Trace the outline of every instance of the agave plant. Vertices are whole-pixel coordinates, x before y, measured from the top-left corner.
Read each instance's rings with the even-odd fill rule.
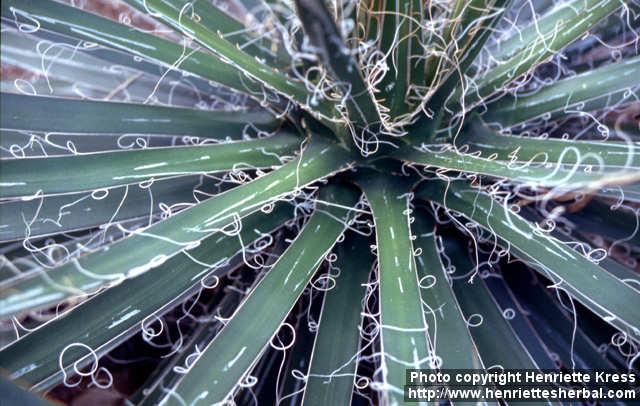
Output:
[[[128,379],[128,404],[330,404],[402,404],[406,369],[636,369],[640,363],[640,249],[639,4],[621,0],[501,0],[397,1],[247,0],[126,0],[122,3],[104,1],[2,0],[2,61],[0,206],[2,346],[0,368],[14,384],[63,402],[74,389],[112,391]],[[16,404],[33,395],[3,385]],[[124,376],[137,356],[156,359]]]

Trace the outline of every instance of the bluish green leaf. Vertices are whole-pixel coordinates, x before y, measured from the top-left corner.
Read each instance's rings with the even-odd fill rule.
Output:
[[[288,134],[274,137],[256,140],[180,147],[138,149],[55,157],[5,159],[2,164],[3,169],[0,175],[0,197],[8,197],[58,194],[99,189],[106,189],[116,186],[137,183],[153,179],[160,179],[179,176],[245,168],[267,168],[282,165],[281,157],[291,157],[300,146],[302,139]]]
[[[486,369],[495,369],[497,365],[507,369],[538,369],[538,366],[504,317],[502,312],[481,277],[477,276],[471,280],[469,276],[475,272],[476,266],[471,263],[467,250],[463,243],[454,238],[446,238],[444,245],[447,254],[456,270],[450,277],[455,278],[453,288],[481,357]]]
[[[480,151],[485,158],[493,157],[500,161],[529,163],[543,163],[551,165],[563,164],[583,167],[590,166],[607,170],[612,170],[617,168],[633,170],[640,170],[640,142],[598,141],[576,140],[553,138],[539,138],[501,135],[485,126],[480,120],[472,119],[469,127],[455,139],[456,146],[461,149],[467,144],[469,148],[467,152],[472,153]]]
[[[85,11],[50,0],[9,0],[1,2],[2,17],[24,27],[38,26],[41,30],[48,30],[58,34],[114,49],[148,60],[157,62],[172,70],[176,69],[223,85],[242,93],[259,94],[258,99],[262,99],[263,93],[261,87],[247,79],[242,72],[212,55],[198,50],[191,50],[184,44],[175,43]]]
[[[186,35],[193,38],[235,69],[257,79],[263,85],[295,101],[312,113],[318,112],[322,118],[328,119],[334,116],[333,106],[325,100],[316,101],[312,102],[312,95],[308,92],[303,84],[277,70],[257,61],[251,56],[239,49],[221,35],[213,31],[210,27],[206,27],[196,16],[184,8],[184,2],[180,0],[146,0],[145,5],[148,10],[160,17],[174,27],[178,28]]]
[[[578,39],[594,25],[601,20],[614,12],[622,6],[621,1],[604,0],[585,0],[578,2],[578,7],[573,10],[573,15],[550,27],[550,31],[544,32],[525,48],[515,54],[506,61],[494,68],[478,79],[476,85],[465,97],[464,104],[468,106],[476,103],[486,97],[501,90],[507,84],[559,52],[570,43]]]
[[[442,169],[487,175],[511,180],[534,187],[554,187],[554,192],[559,194],[570,191],[581,190],[595,190],[610,184],[624,184],[640,180],[640,173],[636,171],[618,170],[604,171],[599,168],[592,171],[584,167],[573,165],[570,160],[566,166],[558,164],[538,164],[526,162],[522,163],[496,160],[457,151],[452,147],[447,145],[438,145],[419,148],[407,147],[397,151],[392,155],[406,161]]]
[[[130,236],[111,245],[106,249],[96,251],[48,270],[36,269],[32,273],[0,285],[0,315],[11,315],[31,308],[48,306],[71,296],[83,295],[110,284],[118,283],[125,279],[137,276],[164,263],[174,255],[197,247],[202,239],[215,232],[222,230],[229,232],[241,225],[241,218],[308,184],[345,168],[351,161],[350,156],[338,146],[314,139],[303,153],[301,157],[268,174],[202,202],[145,229],[135,230]]]
[[[226,39],[237,46],[245,52],[260,59],[267,61],[270,65],[279,64],[283,65],[291,62],[289,57],[280,46],[278,52],[273,52],[268,42],[261,39],[258,32],[252,32],[252,29],[247,27],[242,23],[210,2],[206,1],[192,1],[180,0],[186,13],[193,13],[198,16],[199,20],[204,25],[222,33]],[[145,0],[124,0],[129,4],[144,13],[148,11]]]
[[[1,129],[75,133],[138,134],[154,134],[183,135],[219,139],[243,139],[243,130],[249,128],[249,123],[268,131],[276,129],[279,124],[268,112],[236,113],[178,108],[126,103],[63,99],[59,98],[2,93],[0,97],[0,125]]]
[[[451,286],[452,282],[441,260],[439,250],[436,241],[435,226],[430,214],[422,209],[418,209],[413,228],[417,237],[414,245],[421,251],[417,259],[417,265],[422,299],[429,324],[435,327],[428,330],[432,350],[442,369],[482,369],[483,365],[465,319]]]
[[[9,241],[64,233],[96,227],[106,227],[124,221],[146,217],[150,220],[162,213],[161,206],[169,208],[177,204],[189,204],[198,202],[194,199],[194,192],[201,184],[199,177],[182,177],[184,178],[156,181],[152,185],[141,187],[137,185],[111,189],[96,193],[90,192],[58,196],[39,197],[32,200],[16,200],[0,204],[0,241]]]
[[[28,334],[0,352],[0,366],[10,374],[11,379],[16,379],[42,390],[61,382],[67,374],[72,381],[73,364],[86,365],[95,361],[90,349],[99,357],[112,349],[142,328],[150,328],[156,319],[150,315],[161,315],[183,299],[195,288],[217,284],[218,278],[228,271],[231,259],[255,240],[262,238],[290,217],[291,210],[285,205],[280,205],[269,214],[256,213],[243,220],[243,228],[238,235],[226,235],[220,232],[206,238],[196,249],[176,255],[163,264],[142,275],[124,281],[120,284],[108,289],[68,312]],[[64,367],[64,374],[59,364],[59,357]]]
[[[410,224],[409,189],[404,182],[380,176],[371,175],[360,181],[372,209],[376,231],[376,242],[378,257],[378,272],[379,284],[381,359],[383,386],[383,402],[401,403],[403,398],[403,389],[405,382],[405,370],[409,368],[430,368],[427,338],[427,326],[421,303],[420,291]]]
[[[633,102],[629,89],[638,88],[638,78],[640,74],[640,57],[635,57],[579,74],[553,83],[527,95],[507,96],[487,105],[487,111],[482,116],[486,122],[497,122],[506,127],[521,123],[530,119],[548,114],[554,117],[569,111],[593,111],[617,104],[626,98],[628,102]]]
[[[640,293],[601,268],[595,263],[555,238],[544,233],[507,207],[495,201],[485,193],[459,182],[448,183],[438,180],[431,180],[422,185],[416,193],[419,197],[434,201],[450,210],[454,210],[467,216],[496,235],[513,250],[514,254],[529,263],[541,273],[552,280],[557,288],[565,290],[584,305],[602,317],[605,321],[635,337],[640,337],[640,316],[633,305],[640,302]]]
[[[334,279],[333,287],[325,295],[310,367],[304,394],[303,405],[346,405],[351,403],[360,344],[360,328],[362,321],[363,302],[367,288],[362,286],[367,283],[373,264],[373,258],[366,238],[353,234],[348,236],[346,241],[336,248],[337,260],[332,266],[333,270],[339,271],[339,275],[332,275]]]
[[[174,393],[169,394],[167,399],[169,404],[193,403],[197,401],[210,403],[223,401],[228,399],[277,331],[289,311],[337,239],[343,232],[350,215],[349,210],[333,206],[319,207],[301,232],[287,249],[274,266],[253,290],[221,332],[203,352],[179,384]],[[355,191],[337,186],[330,186],[319,195],[321,200],[334,202],[348,208],[355,204],[358,196]]]

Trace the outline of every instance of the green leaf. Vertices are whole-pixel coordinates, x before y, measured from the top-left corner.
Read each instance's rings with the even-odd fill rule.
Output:
[[[624,283],[591,261],[553,237],[545,234],[505,206],[495,201],[485,193],[458,182],[447,183],[439,180],[431,180],[421,185],[416,193],[418,197],[430,200],[463,214],[498,236],[502,242],[508,244],[514,254],[529,263],[545,276],[551,279],[557,288],[565,290],[587,307],[603,317],[605,321],[635,337],[640,337],[640,315],[631,304],[640,302],[640,293]]]
[[[238,289],[224,289],[218,294],[222,296],[218,305],[213,309],[209,308],[206,312],[210,314],[215,313],[214,317],[198,324],[174,355],[164,358],[141,387],[128,399],[133,405],[157,405],[165,396],[167,391],[174,389],[182,376],[181,369],[188,364],[195,353],[208,345],[219,332],[223,326],[222,318],[226,318],[236,308],[243,296],[244,292]]]
[[[81,83],[74,87],[72,83],[54,79],[47,80],[37,76],[26,82],[20,81],[2,81],[0,84],[0,91],[3,93],[23,93],[26,88],[35,95],[44,94],[57,97],[74,98],[78,97],[79,91],[84,96],[92,98],[100,98],[101,92],[88,88],[83,88]]]
[[[194,248],[205,237],[219,230],[231,231],[240,225],[239,219],[282,197],[295,192],[301,187],[345,168],[350,162],[350,156],[336,145],[313,139],[301,157],[268,174],[202,202],[143,230],[135,230],[130,236],[111,245],[106,249],[97,251],[68,262],[48,271],[37,269],[26,278],[20,278],[0,286],[0,315],[14,314],[38,306],[42,307],[53,304],[71,296],[85,294],[106,285],[120,282],[124,279],[136,276],[156,267],[180,252]]]
[[[386,56],[386,63],[388,70],[377,87],[381,90],[379,98],[384,100],[384,104],[389,110],[391,117],[395,118],[408,112],[406,100],[410,85],[412,68],[412,61],[410,57],[421,32],[417,23],[422,21],[422,6],[420,1],[408,0],[399,0],[397,1],[383,1],[384,9],[380,14],[381,24],[381,30],[379,34],[379,48]],[[422,54],[425,51],[419,48]],[[418,80],[424,80],[421,76]]]
[[[30,200],[16,200],[0,204],[0,241],[4,242],[64,233],[96,227],[103,227],[131,219],[156,216],[161,213],[161,205],[168,207],[182,203],[196,203],[193,192],[201,185],[200,177],[185,177],[155,182],[149,187],[131,186],[93,193],[85,193],[57,196],[41,197]]]
[[[606,256],[597,263],[601,268],[631,288],[640,293],[640,276],[633,270],[611,258],[611,256]],[[590,252],[593,243],[588,242],[588,239],[581,235],[581,227],[576,230],[571,230],[573,234],[569,234],[563,227],[555,227],[550,235],[554,238],[563,243],[569,245],[574,245],[585,252]],[[632,234],[638,222],[635,213],[629,213],[631,218],[625,219],[627,213],[618,216],[623,218],[622,222],[616,219],[611,226],[608,224],[601,226],[599,230],[596,234],[603,234],[605,237],[610,228],[615,228],[615,223],[627,222],[623,228],[632,229]],[[530,207],[524,207],[521,211],[522,215],[528,220],[533,221],[539,224],[543,224],[544,220],[540,212]],[[619,364],[626,365],[617,349],[609,349],[608,353],[612,360],[618,361]],[[599,215],[609,212],[609,208],[595,205],[594,211],[600,210]],[[596,313],[594,319],[607,317],[602,311]],[[616,210],[629,210],[629,206],[620,206]],[[598,335],[606,337],[604,341],[608,341],[607,332]],[[595,214],[592,212],[583,214],[584,217]],[[612,249],[616,246],[612,244],[608,249]],[[634,247],[633,243],[628,245]],[[570,313],[566,316],[572,317]],[[589,334],[594,334],[590,330]],[[617,242],[625,241],[622,239]]]
[[[503,317],[510,326],[519,340],[539,369],[546,370],[553,369],[557,369],[557,365],[552,357],[551,352],[530,322],[516,300],[512,292],[506,284],[501,274],[483,270],[483,280],[490,293],[502,314]]]
[[[187,48],[186,44],[178,44],[78,9],[50,0],[8,0],[1,3],[2,17],[25,27],[37,25],[40,29],[47,30],[94,44],[99,44],[112,49],[116,49],[146,59],[156,61],[173,70],[177,69],[226,86],[243,93],[259,93],[258,99],[262,99],[263,92],[260,87],[245,78],[241,71],[215,57],[207,53]]]
[[[371,92],[364,80],[359,66],[351,51],[345,44],[337,28],[334,20],[321,0],[295,0],[298,16],[302,23],[304,31],[323,63],[333,74],[341,91],[347,99],[347,106],[350,119],[363,127],[374,127],[382,122]]]
[[[174,365],[183,367],[192,363],[193,354],[199,353],[201,349],[206,347],[223,328],[225,323],[233,314],[241,302],[257,284],[260,279],[258,275],[262,272],[268,272],[284,250],[286,245],[283,233],[287,232],[285,224],[284,230],[279,230],[271,234],[273,244],[260,252],[260,257],[267,257],[260,272],[256,272],[248,267],[240,271],[238,280],[224,287],[217,295],[220,299],[214,298],[215,309],[205,311],[210,315],[215,314],[208,322],[199,323],[187,342],[172,356],[164,359],[158,367],[129,399],[135,405],[156,405],[165,397],[168,390],[174,390],[183,375],[183,369],[174,369]],[[255,242],[256,246],[264,247],[263,243]],[[235,279],[235,275],[229,275],[229,279]],[[257,374],[254,369],[251,374]],[[261,362],[267,357],[262,357]]]
[[[185,12],[183,0],[146,0],[145,5],[150,12],[158,13],[161,18],[170,25],[180,30],[186,35],[195,39],[235,69],[257,79],[262,84],[295,101],[312,113],[317,112],[321,117],[329,119],[335,114],[332,104],[324,100],[311,102],[312,96],[303,85],[292,78],[258,61],[253,57],[244,52],[217,33],[207,27],[194,15],[190,11]]]
[[[360,343],[360,328],[362,321],[363,302],[367,288],[362,286],[367,283],[374,259],[370,252],[367,239],[353,233],[347,236],[347,240],[336,248],[337,260],[332,268],[338,271],[339,275],[331,274],[336,284],[325,295],[304,395],[303,405],[346,405],[351,404]]]
[[[165,105],[190,107],[201,106],[203,102],[235,109],[244,107],[252,96],[255,102],[264,97],[264,93],[256,83],[248,81],[236,72],[225,71],[223,63],[210,54],[198,52],[183,56],[176,63],[176,56],[171,60],[167,54],[159,53],[153,54],[165,58],[164,62],[138,53],[143,51],[150,52],[145,48],[136,48],[136,52],[125,51],[121,46],[107,46],[106,42],[96,42],[82,32],[69,30],[59,23],[48,28],[38,30],[26,36],[41,43],[39,48],[35,48],[37,54],[43,53],[37,49],[50,47],[49,52],[55,54],[61,49],[66,49],[69,53],[60,53],[58,58],[71,54],[69,60],[84,59],[88,57],[98,59],[96,67],[105,66],[110,72],[130,74],[118,88],[110,88],[105,97],[109,100],[121,100],[125,101],[138,100],[145,103],[156,103]],[[80,26],[86,21],[101,24],[107,24],[104,28],[115,29],[120,34],[129,35],[130,27],[122,31],[122,25],[109,20],[100,20],[100,17],[91,13],[81,14],[80,21],[70,21],[64,20],[64,24],[71,23],[75,26]],[[166,45],[178,52],[185,52],[185,40],[181,45],[152,35],[142,37],[161,48],[154,49],[162,51],[162,46]],[[212,58],[211,63],[223,64],[219,71],[220,79],[210,79],[203,75],[216,73],[209,70],[207,66],[192,63],[193,58],[197,61],[210,63],[200,58]],[[280,109],[286,105],[285,101],[270,93],[273,108]],[[29,27],[29,22],[25,17],[13,18],[14,22],[8,28],[15,31],[15,26],[24,23]],[[72,17],[76,9],[72,8],[70,13],[65,12],[62,17]],[[232,80],[225,86],[218,80]],[[77,98],[79,88],[75,91],[72,98]],[[51,67],[49,71],[56,71],[55,67]],[[191,70],[187,71],[183,68],[188,66]],[[96,96],[101,100],[105,95]],[[260,97],[251,93],[258,92]],[[61,30],[61,34],[52,29]]]
[[[244,168],[266,168],[283,164],[280,157],[292,156],[301,143],[300,138],[288,134],[248,141],[192,146],[138,149],[56,157],[28,158],[3,160],[3,169],[0,175],[0,197],[7,197],[58,194],[98,189],[142,182],[151,179],[160,179],[178,176]]]
[[[598,235],[618,243],[624,242],[635,247],[640,247],[640,209],[632,207],[628,205],[621,205],[603,202],[597,199],[592,199],[586,206],[575,213],[568,213],[564,215],[570,222],[569,228],[579,233],[590,233]]]
[[[175,392],[170,394],[168,399],[170,404],[202,402],[213,403],[228,399],[277,331],[289,311],[337,239],[343,232],[350,214],[348,210],[332,206],[317,209],[302,231],[239,308],[221,332],[205,350],[179,384]],[[333,202],[349,208],[355,204],[358,196],[354,191],[343,187],[330,186],[319,195],[321,200]]]
[[[313,302],[309,303],[309,299],[303,295],[290,310],[287,320],[295,332],[295,340],[287,352],[280,357],[277,350],[270,346],[267,351],[271,353],[276,352],[276,359],[281,358],[281,369],[277,387],[278,396],[287,400],[292,405],[300,404],[304,394],[305,378],[308,373],[311,360],[314,341],[316,334],[310,330],[310,321],[308,317],[309,306],[313,306]],[[257,397],[259,392],[266,393],[271,389],[267,380],[259,380],[255,392]],[[249,375],[254,376],[265,376],[270,370],[267,363],[264,369],[258,371],[257,366],[251,369]],[[242,399],[248,395],[245,390],[240,392],[234,399],[239,404],[243,404]],[[269,360],[269,356],[265,354],[259,358]],[[319,276],[314,281],[322,283]],[[314,290],[313,285],[309,285],[307,289]],[[281,342],[279,338],[273,341]]]
[[[592,199],[589,204],[574,214],[567,213],[563,215],[569,223],[560,227],[555,227],[551,233],[553,237],[567,244],[582,244],[585,249],[590,249],[594,243],[584,236],[583,232],[598,234],[606,238],[616,239],[617,243],[626,242],[632,247],[638,246],[636,229],[640,220],[635,210],[631,207],[624,205],[609,206],[597,199]],[[640,274],[616,261],[609,255],[600,260],[599,265],[614,276],[631,287],[637,290],[640,285]],[[539,224],[544,224],[545,219],[540,212],[530,207],[524,207],[520,210],[524,218]],[[608,246],[608,254],[614,248],[615,243]],[[572,224],[574,220],[577,224]],[[594,220],[590,221],[591,216]]]
[[[403,390],[405,379],[405,370],[409,368],[430,368],[427,338],[427,327],[421,303],[420,291],[410,228],[409,187],[402,182],[381,176],[372,175],[360,182],[372,209],[376,231],[376,242],[378,257],[378,272],[379,284],[381,357],[384,391],[384,395],[390,403],[403,401]]]
[[[444,243],[446,254],[451,260],[455,273],[451,273],[451,277],[454,279],[453,288],[481,357],[486,369],[494,369],[498,365],[506,369],[535,369],[539,368],[504,317],[502,312],[493,298],[484,281],[478,276],[469,281],[469,277],[475,270],[475,266],[471,263],[468,252],[463,243],[455,238],[447,238]]]
[[[470,153],[481,151],[485,157],[493,157],[500,161],[518,162],[547,163],[553,165],[562,164],[583,166],[590,165],[596,168],[608,169],[621,168],[636,170],[640,169],[640,142],[593,141],[572,140],[568,139],[521,137],[511,135],[505,136],[491,130],[479,120],[472,119],[469,127],[455,139],[456,146],[461,149],[468,144]]]
[[[432,350],[434,355],[439,358],[440,368],[445,369],[484,369],[477,349],[451,286],[451,281],[442,263],[436,241],[435,229],[433,220],[428,212],[422,209],[418,209],[413,228],[416,235],[415,245],[421,252],[417,259],[417,266],[422,300],[426,309],[428,324],[435,327],[428,330]]]
[[[203,143],[210,143],[215,141],[193,137],[172,136],[149,134],[102,134],[34,132],[26,130],[0,130],[0,158],[18,158],[52,156],[59,156],[122,150],[129,149],[154,148],[187,145],[195,145]],[[251,132],[252,137],[256,136]]]
[[[394,157],[410,162],[449,170],[476,173],[507,179],[533,186],[554,187],[554,193],[563,193],[568,191],[586,189],[595,190],[608,184],[622,184],[634,182],[640,179],[640,173],[633,171],[618,170],[614,171],[589,170],[573,165],[569,161],[567,166],[534,164],[501,161],[476,156],[472,154],[458,152],[448,145],[438,145],[434,146],[426,146],[421,149],[412,147],[406,147],[394,153]]]
[[[145,63],[134,61],[134,57],[130,57],[131,62],[127,64],[125,58],[110,58],[117,52],[104,49],[83,48],[79,49],[73,44],[69,44],[59,38],[49,39],[50,33],[44,39],[20,33],[15,29],[3,26],[1,52],[3,63],[19,67],[38,74],[34,79],[29,78],[30,88],[35,94],[74,98],[81,96],[93,99],[124,100],[129,102],[144,103],[147,99],[174,106],[195,107],[201,100],[201,94],[210,93],[216,90],[212,85],[205,86],[194,77],[189,78],[188,83],[176,83],[178,78],[169,71],[162,81],[159,77],[159,67],[155,66],[155,70],[148,67],[145,75]],[[20,93],[25,87],[25,83],[9,80],[2,83],[2,92]]]
[[[502,64],[494,68],[478,79],[476,85],[465,97],[464,104],[471,105],[492,94],[503,89],[506,85],[531,69],[555,55],[563,48],[572,42],[580,38],[598,22],[621,7],[622,3],[618,1],[604,0],[585,0],[580,2],[574,10],[575,14],[555,25],[548,32],[544,32],[542,36],[537,36],[534,42],[527,44],[526,48],[515,54]]]
[[[225,38],[248,54],[266,61],[271,65],[278,63],[282,65],[290,63],[290,59],[281,47],[279,48],[280,52],[273,52],[268,46],[272,44],[261,44],[262,40],[257,36],[258,32],[253,33],[242,23],[216,6],[207,1],[193,1],[179,0],[183,7],[185,13],[195,13],[204,26],[213,28],[223,34]],[[144,0],[124,0],[130,5],[136,8],[142,12],[147,13]]]
[[[456,0],[450,13],[446,15],[446,22],[442,34],[432,39],[440,51],[452,60],[448,63],[441,53],[431,54],[427,62],[427,84],[434,85],[433,81],[437,75],[445,77],[452,74],[458,76],[458,80],[473,60],[468,60],[463,66],[451,62],[461,62],[467,59],[474,59],[488,37],[484,33],[501,19],[503,12],[495,10],[501,8],[506,9],[508,2],[491,0]],[[477,50],[469,58],[465,57],[471,49]],[[474,44],[473,39],[482,41],[479,47]]]
[[[451,69],[427,100],[423,101],[420,112],[424,112],[428,114],[422,114],[415,123],[410,126],[409,137],[415,142],[430,142],[434,139],[445,112],[444,107],[456,88],[461,89],[467,86],[465,75],[475,59],[492,33],[495,26],[501,19],[507,7],[511,4],[511,0],[495,0],[491,5],[492,10],[491,14],[482,19],[483,24],[475,30],[475,34],[469,38],[469,43],[456,58],[457,63],[455,69]]]
[[[535,92],[524,96],[507,96],[487,105],[487,111],[482,116],[486,122],[497,122],[506,127],[521,123],[530,119],[551,113],[551,118],[570,111],[591,111],[598,110],[611,105],[615,105],[626,98],[628,102],[632,101],[628,90],[638,86],[638,77],[640,73],[640,57],[636,57],[595,69],[558,81]]]
[[[570,19],[575,18],[585,12],[586,6],[584,0],[570,0],[565,2],[541,4],[541,8],[546,8],[545,13],[542,17],[534,17],[533,21],[527,26],[522,28],[518,27],[516,32],[511,36],[507,38],[501,38],[494,46],[490,46],[491,57],[499,63],[504,62],[518,52],[556,31],[565,27]]]
[[[123,71],[109,70],[108,68],[111,64],[82,52],[76,52],[72,49],[56,48],[54,43],[46,43],[43,51],[38,44],[43,40],[37,38],[3,26],[1,49],[3,63],[12,65],[53,78],[67,81],[77,85],[105,91],[110,91],[119,86],[125,76]],[[55,47],[48,52],[49,47]]]
[[[547,289],[538,281],[533,278],[523,276],[520,269],[506,270],[502,271],[517,296],[519,305],[528,315],[530,321],[552,352],[556,353],[565,366],[572,368],[574,361],[577,368],[590,369],[615,369],[615,366],[600,353],[595,345],[584,333],[579,324],[575,326],[573,321],[568,318],[561,306],[549,293]]]
[[[108,289],[23,337],[0,352],[0,366],[10,374],[11,379],[17,379],[32,386],[36,385],[38,390],[43,390],[61,382],[66,374],[73,376],[73,364],[86,365],[96,361],[87,349],[92,349],[99,358],[132,335],[140,331],[141,326],[147,329],[153,328],[156,316],[160,316],[200,287],[217,283],[217,278],[227,272],[232,258],[252,242],[263,237],[289,218],[292,211],[287,205],[279,204],[271,214],[256,213],[244,219],[242,229],[238,235],[229,235],[219,232],[203,240],[200,246],[190,251],[176,255],[163,264],[137,277],[129,279],[118,285]],[[59,364],[61,356],[64,374]]]
[[[75,133],[143,134],[185,135],[221,139],[242,139],[244,129],[248,128],[248,123],[252,123],[258,128],[268,131],[276,129],[279,123],[268,112],[243,113],[232,113],[220,111],[211,111],[126,103],[80,100],[2,93],[0,97],[0,125],[3,129]]]

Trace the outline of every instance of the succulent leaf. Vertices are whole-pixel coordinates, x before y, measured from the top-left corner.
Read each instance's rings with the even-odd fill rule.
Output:
[[[513,367],[564,372],[579,368],[637,371],[640,354],[640,149],[638,4],[624,0],[455,0],[451,1],[385,0],[123,0],[6,0],[1,3],[0,184],[0,374],[43,397],[32,396],[1,380],[0,403],[23,404],[205,404],[405,404],[406,370],[415,367],[441,372],[454,367],[490,371]],[[497,399],[447,399],[447,394],[433,403],[494,404]],[[534,404],[566,404],[545,397]]]

